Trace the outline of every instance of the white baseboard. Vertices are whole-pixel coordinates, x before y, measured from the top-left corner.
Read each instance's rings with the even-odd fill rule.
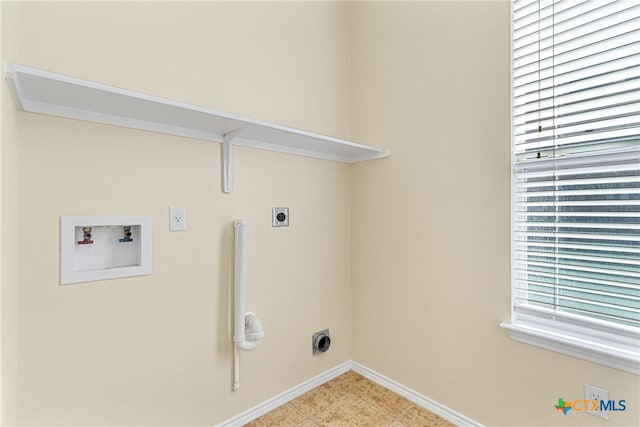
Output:
[[[481,424],[398,383],[364,366],[352,361],[348,361],[285,391],[217,425],[217,427],[236,427],[244,425],[322,384],[338,376],[351,370],[394,392],[439,416],[459,426],[483,427]]]
[[[452,409],[414,391],[356,362],[351,361],[351,369],[357,373],[390,390],[456,425],[459,426],[481,427],[481,424],[457,412]]]
[[[322,384],[323,384],[352,369],[352,362],[348,361],[314,377],[275,396],[245,411],[238,415],[220,423],[217,427],[238,427],[250,422],[263,415],[303,394]]]

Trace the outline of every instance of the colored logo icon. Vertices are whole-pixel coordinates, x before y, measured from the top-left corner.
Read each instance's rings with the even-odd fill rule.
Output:
[[[558,410],[563,411],[564,415],[568,415],[567,414],[572,408],[572,406],[570,402],[565,402],[563,398],[559,396],[557,405],[554,407]]]

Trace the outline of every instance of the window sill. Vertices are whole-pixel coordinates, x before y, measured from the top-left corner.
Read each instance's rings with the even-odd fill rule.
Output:
[[[513,340],[547,349],[638,375],[640,375],[640,348],[635,344],[619,345],[600,337],[593,337],[577,332],[553,329],[545,325],[534,324],[527,322],[516,321],[517,322],[503,322],[499,325],[505,329]]]

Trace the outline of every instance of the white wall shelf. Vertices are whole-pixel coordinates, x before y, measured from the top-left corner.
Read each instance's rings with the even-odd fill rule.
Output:
[[[12,63],[5,63],[5,75],[19,108],[26,111],[187,137],[222,143],[223,149],[223,168],[222,173],[223,191],[230,192],[232,188],[231,157],[231,144],[347,163],[352,163],[389,156],[387,151],[343,140],[192,105],[46,71]]]

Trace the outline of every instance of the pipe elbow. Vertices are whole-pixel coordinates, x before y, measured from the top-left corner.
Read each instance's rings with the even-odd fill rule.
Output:
[[[251,351],[257,348],[261,343],[261,341],[256,341],[252,342],[245,340],[235,343],[235,344],[240,350]]]
[[[246,340],[252,342],[258,341],[262,341],[264,334],[263,328],[261,323],[258,317],[253,313],[250,312],[245,315],[245,332]]]
[[[238,349],[249,351],[256,349],[261,343],[264,336],[264,332],[260,321],[254,313],[249,312],[245,314],[245,323],[244,334],[241,336],[234,336],[234,342]]]

